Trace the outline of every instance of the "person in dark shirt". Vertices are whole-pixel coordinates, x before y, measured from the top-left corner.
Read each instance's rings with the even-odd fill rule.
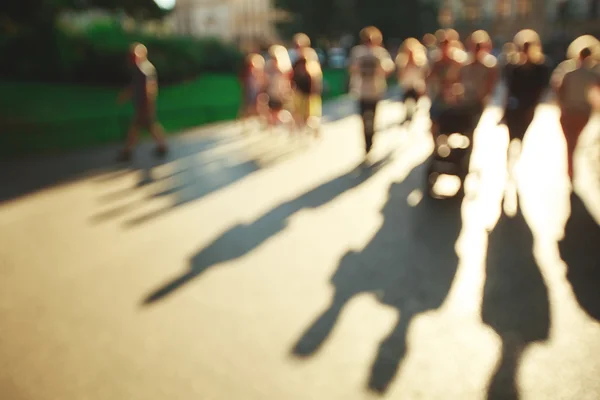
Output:
[[[522,140],[533,119],[535,111],[550,81],[550,68],[547,64],[543,53],[539,36],[533,30],[525,30],[520,32],[515,36],[514,43],[517,47],[517,52],[511,56],[504,70],[507,86],[507,100],[505,108],[503,121],[507,126],[511,140],[516,139]]]
[[[155,68],[149,61],[147,57],[147,49],[143,44],[136,43],[131,47],[132,67],[132,81],[130,87],[123,92],[119,98],[119,102],[123,102],[128,98],[132,99],[134,107],[134,116],[130,127],[127,136],[126,146],[119,155],[119,159],[123,161],[130,160],[139,136],[139,130],[143,128],[149,131],[157,144],[156,154],[161,156],[166,154],[167,150],[167,146],[164,137],[164,129],[156,119],[156,101],[158,92],[157,73]]]
[[[535,31],[527,29],[519,32],[515,37],[513,42],[518,50],[509,56],[504,72],[507,88],[507,97],[503,117],[500,123],[506,126],[509,136],[509,152],[507,156],[509,163],[509,172],[512,177],[512,166],[516,160],[509,156],[512,152],[518,159],[520,151],[520,145],[534,117],[535,111],[549,85],[551,70],[542,51],[541,40]]]

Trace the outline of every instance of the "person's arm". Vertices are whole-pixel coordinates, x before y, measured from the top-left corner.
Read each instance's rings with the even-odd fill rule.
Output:
[[[597,83],[597,84],[590,88],[589,92],[588,93],[588,99],[591,105],[593,110],[597,112],[600,111],[600,82]]]
[[[394,71],[396,66],[389,53],[387,50],[382,48],[381,66],[386,76],[387,76],[391,75]]]
[[[558,95],[566,70],[566,63],[564,62],[560,64],[559,64],[553,72],[551,77],[550,80],[550,85],[554,92],[554,93]]]
[[[146,91],[148,99],[154,100],[157,98],[158,94],[158,82],[156,78],[152,77],[153,78],[148,78],[146,84]]]
[[[396,66],[396,75],[397,79],[399,82],[403,81],[404,75],[405,75],[404,60],[404,55],[401,53],[399,53],[396,58],[395,62]]]
[[[320,66],[320,64],[316,63],[315,62],[311,70],[312,90],[313,94],[317,94],[318,95],[322,94],[323,90],[323,75],[322,70]]]
[[[358,65],[357,48],[355,48],[351,50],[351,51],[349,59],[349,73],[351,77],[358,73],[359,67]]]
[[[557,102],[559,106],[559,107],[564,104],[564,100],[566,92],[565,77],[564,75],[560,81],[560,84],[556,89]]]

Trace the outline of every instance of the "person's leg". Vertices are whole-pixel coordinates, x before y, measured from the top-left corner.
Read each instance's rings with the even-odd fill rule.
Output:
[[[164,129],[158,121],[156,117],[156,110],[154,104],[151,107],[140,115],[140,122],[142,122],[142,126],[148,130],[151,135],[157,146],[157,153],[161,155],[166,153],[167,149]]]
[[[153,138],[157,146],[156,151],[158,155],[165,155],[168,149],[166,142],[165,136],[165,132],[163,126],[159,122],[155,120],[149,127],[149,131]]]
[[[360,99],[358,105],[359,111],[359,115],[360,115],[363,128],[363,134],[365,137],[365,144],[366,142],[366,123],[365,119],[366,111],[367,108],[366,101],[362,99]]]
[[[119,153],[118,158],[121,161],[127,161],[131,159],[132,153],[137,143],[139,135],[140,125],[140,116],[136,115],[133,119],[128,129],[127,134],[125,146],[121,152]]]
[[[322,100],[319,94],[312,94],[309,99],[309,125],[314,131],[315,136],[318,137],[320,136],[321,121],[322,113]]]
[[[362,114],[364,131],[365,143],[365,149],[368,154],[372,148],[373,142],[373,138],[375,131],[375,118],[377,105],[377,101],[371,100],[362,100]]]
[[[303,98],[302,94],[297,91],[293,94],[294,112],[293,114],[294,118],[295,128],[299,130],[304,127],[305,123],[303,116]]]
[[[581,114],[575,114],[563,112],[561,115],[560,121],[566,143],[567,151],[567,169],[569,178],[572,182],[574,175],[574,155],[579,137],[589,120],[589,115]]]

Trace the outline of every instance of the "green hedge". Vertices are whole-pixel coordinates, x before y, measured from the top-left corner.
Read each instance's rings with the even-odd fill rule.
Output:
[[[161,37],[140,33],[130,33],[125,31],[115,22],[94,25],[82,32],[71,32],[58,28],[42,36],[33,32],[25,32],[19,35],[0,37],[0,51],[5,61],[0,64],[0,80],[22,80],[38,82],[72,83],[121,85],[129,80],[130,74],[127,54],[132,42],[141,42],[148,47],[151,60],[159,72],[159,79],[162,84],[171,84],[193,79],[206,72],[233,73],[239,70],[243,55],[233,46],[214,39],[199,39],[169,36]]]
[[[0,107],[4,112],[0,116],[0,158],[24,154],[80,149],[123,140],[133,111],[130,104],[122,106],[116,104],[118,89],[77,85],[0,82]],[[234,119],[239,111],[241,94],[237,77],[232,74],[211,74],[207,73],[192,81],[160,88],[158,102],[158,117],[168,132],[177,132],[183,129],[210,123]],[[323,95],[324,99],[332,98],[345,93],[346,72],[342,70],[324,70],[324,79],[329,90]]]

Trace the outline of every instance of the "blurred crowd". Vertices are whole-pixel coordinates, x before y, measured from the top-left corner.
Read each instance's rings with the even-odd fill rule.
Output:
[[[493,55],[494,45],[487,32],[479,29],[463,40],[454,29],[443,29],[419,39],[413,38],[406,39],[394,59],[383,45],[382,33],[371,25],[360,32],[361,43],[352,49],[348,60],[350,94],[357,99],[362,122],[366,154],[371,151],[375,134],[375,121],[379,103],[387,94],[389,81],[395,77],[401,89],[406,112],[406,120],[410,121],[423,103],[422,99],[429,99],[429,116],[437,149],[433,159],[448,160],[448,138],[455,133],[470,139],[482,115],[500,85],[504,86],[504,98],[497,100],[504,110],[500,124],[506,127],[511,140],[522,140],[533,119],[536,108],[550,89],[554,94],[561,114],[560,121],[568,149],[568,174],[573,177],[573,153],[579,136],[595,110],[600,108],[600,41],[588,35],[577,38],[569,47],[564,61],[553,70],[544,53],[539,35],[533,30],[524,30],[503,46],[504,51],[498,56]],[[310,130],[315,136],[319,136],[322,111],[323,73],[319,56],[307,35],[299,33],[293,38],[294,52],[280,45],[273,45],[266,55],[255,53],[247,55],[240,78],[243,99],[240,119],[245,122],[257,119],[270,127],[284,124],[294,131]],[[146,47],[136,43],[132,48],[133,82],[127,93],[133,97],[136,112],[121,159],[130,159],[140,128],[147,128],[158,142],[158,154],[166,154],[167,148],[161,128],[155,116],[155,101],[157,94],[156,71],[148,60]],[[456,162],[463,169],[469,166]]]

